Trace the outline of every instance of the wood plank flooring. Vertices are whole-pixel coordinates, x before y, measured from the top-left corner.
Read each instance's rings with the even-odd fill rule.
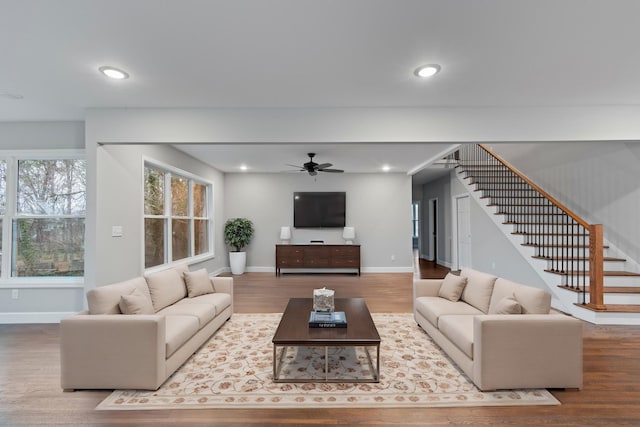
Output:
[[[580,426],[595,425],[640,425],[640,327],[595,326],[584,323],[584,388],[580,390],[553,390],[554,395],[562,402],[562,406],[505,408],[497,407],[469,408],[361,409],[215,410],[121,411],[94,411],[95,406],[108,395],[110,391],[79,391],[71,393],[62,392],[59,385],[59,334],[57,325],[0,325],[0,426],[72,425],[81,426],[164,426],[200,425],[204,426],[277,425],[394,425],[398,426],[419,425],[528,425]],[[234,279],[236,312],[282,312],[289,297],[309,297],[313,288],[325,286],[336,290],[337,297],[365,297],[372,312],[411,312],[412,274],[365,274],[358,276],[324,274],[311,275],[293,274],[277,278],[271,273],[247,273]]]

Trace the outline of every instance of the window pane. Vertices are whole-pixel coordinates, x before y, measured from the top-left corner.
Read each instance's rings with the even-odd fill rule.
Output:
[[[0,159],[0,215],[5,213],[6,193],[6,161]]]
[[[174,219],[172,222],[172,260],[175,261],[189,257],[189,220],[183,219]]]
[[[76,218],[54,219],[30,219],[17,219],[13,221],[13,233],[15,241],[15,250],[12,258],[12,276],[16,277],[55,276],[84,276],[84,219]]]
[[[145,215],[164,215],[164,172],[156,169],[145,167]]]
[[[195,230],[194,229],[195,249],[195,255],[199,255],[208,252],[208,235],[207,230],[208,220],[194,220],[194,224]]]
[[[188,216],[188,179],[178,176],[172,176],[171,181],[172,212],[172,216]]]
[[[18,213],[34,215],[84,215],[86,207],[86,187],[85,160],[80,160],[70,159],[66,160],[19,160],[18,165]]]
[[[3,221],[0,217],[0,274],[2,271],[2,263],[3,255],[2,246],[3,228]]]
[[[166,220],[153,218],[145,218],[145,268],[149,268],[155,266],[160,265],[165,263],[165,245],[164,245],[166,230],[165,224]]]
[[[194,214],[193,212],[194,217],[207,217],[206,202],[206,186],[201,184],[196,183],[193,190],[194,194],[193,193]]]

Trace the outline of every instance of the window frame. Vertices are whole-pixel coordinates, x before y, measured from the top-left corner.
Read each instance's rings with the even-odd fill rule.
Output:
[[[142,209],[141,257],[142,271],[147,272],[159,271],[178,264],[201,262],[215,257],[214,236],[214,224],[215,218],[213,213],[214,183],[202,177],[149,157],[142,157],[142,195],[141,199]],[[146,268],[145,219],[163,219],[165,232],[164,245],[164,263]],[[145,210],[145,171],[147,167],[164,172],[164,211],[162,215],[146,215]],[[188,219],[189,238],[188,248],[190,256],[173,261],[172,234],[172,222],[176,219]],[[171,179],[176,176],[188,179],[188,199],[187,216],[174,215],[172,211]],[[207,252],[195,256],[195,220],[207,220]],[[199,184],[205,186],[205,217],[195,217],[194,212],[194,184]]]
[[[82,218],[85,223],[85,234],[83,239],[86,265],[86,229],[87,209],[85,205],[85,215],[32,215],[18,214],[17,210],[18,192],[18,162],[22,160],[82,160],[87,162],[85,150],[77,149],[54,149],[52,150],[0,150],[0,160],[6,161],[5,210],[0,216],[2,223],[2,256],[0,278],[0,288],[80,288],[84,287],[84,278],[86,274],[82,276],[53,276],[49,277],[43,276],[30,276],[16,277],[12,276],[12,265],[14,245],[12,228],[14,220],[34,218],[41,219],[76,218]]]

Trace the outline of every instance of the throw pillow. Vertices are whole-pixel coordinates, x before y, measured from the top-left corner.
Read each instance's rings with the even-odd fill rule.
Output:
[[[212,293],[214,292],[207,270],[205,268],[191,272],[189,271],[184,271],[184,277],[188,292],[188,297],[191,298],[201,295]]]
[[[119,304],[120,309],[123,314],[131,314],[135,315],[140,314],[154,314],[155,312],[149,295],[145,295],[137,289],[135,289],[129,294],[121,296]]]
[[[464,289],[467,282],[467,278],[448,273],[445,278],[438,292],[438,296],[449,300],[455,302],[459,300],[462,294]]]
[[[503,297],[496,306],[495,314],[522,314],[522,307],[517,300],[513,297]]]

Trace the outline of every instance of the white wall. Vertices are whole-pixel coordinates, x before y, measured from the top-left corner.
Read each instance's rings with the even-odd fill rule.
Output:
[[[142,275],[144,271],[143,185],[144,160],[156,161],[171,166],[198,176],[213,183],[215,257],[197,265],[204,267],[213,272],[227,265],[221,233],[221,226],[223,214],[224,182],[222,173],[168,145],[117,145],[97,147],[98,162],[97,177],[97,232],[95,237],[97,258],[95,282],[87,286],[108,284]],[[115,225],[123,227],[123,237],[111,237],[111,228]]]
[[[640,210],[640,142],[568,142],[560,144],[493,144],[494,150],[557,199],[590,223],[603,224],[605,239],[623,251],[633,260],[640,261],[640,222],[637,217]]]
[[[225,175],[225,218],[246,217],[254,222],[256,233],[247,250],[247,265],[254,271],[273,271],[275,267],[275,244],[279,243],[280,226],[292,226],[292,243],[308,243],[312,239],[319,239],[329,243],[343,243],[342,229],[293,229],[293,191],[346,191],[346,222],[348,226],[355,226],[356,238],[354,242],[361,245],[361,262],[363,271],[412,271],[411,236],[411,179],[405,174],[319,174],[316,179],[305,174],[248,174],[236,173]]]
[[[0,284],[0,323],[29,323],[54,322],[81,307],[84,300],[84,289],[82,283],[71,285],[57,283],[43,284],[32,283],[23,280],[19,283],[13,282]],[[80,122],[5,122],[0,124],[0,150],[32,150],[38,154],[45,150],[72,149],[84,149],[84,123]],[[19,299],[11,299],[12,289],[19,289]]]

